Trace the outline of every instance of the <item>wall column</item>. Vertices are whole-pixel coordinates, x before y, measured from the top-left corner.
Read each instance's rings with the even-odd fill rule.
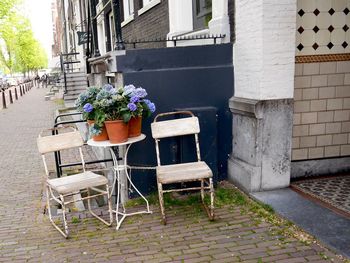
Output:
[[[170,38],[177,35],[187,33],[193,30],[192,9],[192,0],[169,0],[168,4],[169,6],[169,32],[167,35],[168,38]],[[170,41],[168,44],[171,43]]]
[[[291,144],[293,119],[293,102],[295,55],[296,0],[277,1],[273,0],[236,0],[235,4],[236,10],[235,24],[236,30],[236,41],[233,54],[235,83],[235,95],[229,101],[230,108],[233,115],[233,146],[228,169],[229,179],[237,184],[247,192],[260,191],[288,187],[290,179]]]
[[[212,18],[209,22],[209,26],[210,34],[217,35],[222,34],[226,34],[225,38],[221,40],[221,43],[226,43],[230,42],[230,27],[228,13],[228,0],[212,0]]]

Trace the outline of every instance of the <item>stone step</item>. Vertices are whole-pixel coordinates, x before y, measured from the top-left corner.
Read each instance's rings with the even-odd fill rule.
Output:
[[[75,82],[67,82],[66,86],[69,87],[85,87],[86,89],[87,85],[87,82],[85,81],[86,82],[82,81],[77,81]]]
[[[86,73],[84,72],[68,72],[70,73],[66,73],[66,77],[75,76],[82,76],[86,77]]]
[[[75,76],[66,76],[66,80],[75,79],[82,79],[87,80],[87,77],[85,75],[77,76],[79,75]]]
[[[73,95],[77,96],[84,91],[80,90],[75,90],[73,91],[67,91],[67,95],[72,95],[73,97]]]

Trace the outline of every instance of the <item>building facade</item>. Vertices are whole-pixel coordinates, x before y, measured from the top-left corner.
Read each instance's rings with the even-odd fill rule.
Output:
[[[91,32],[88,42],[78,46],[83,55],[89,57],[86,71],[91,85],[101,85],[108,82],[118,84],[123,84],[123,74],[116,69],[117,60],[133,49],[157,48],[232,43],[234,74],[233,98],[227,97],[227,107],[232,113],[232,152],[227,158],[228,164],[227,170],[228,178],[246,191],[251,192],[287,187],[291,178],[319,174],[333,174],[350,170],[350,110],[349,106],[350,94],[350,0],[289,0],[285,1],[265,0],[125,0],[116,1],[98,0],[65,0],[65,16],[70,22],[66,25],[67,51],[78,50],[76,37],[77,29]],[[122,35],[126,50],[117,48]],[[120,15],[115,22],[116,10]],[[117,27],[119,19],[121,35]]]

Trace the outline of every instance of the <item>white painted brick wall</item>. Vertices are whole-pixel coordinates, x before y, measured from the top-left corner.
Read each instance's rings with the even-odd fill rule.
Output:
[[[296,0],[236,0],[236,42],[234,46],[235,88],[235,96],[239,97],[262,100],[270,99],[293,98],[294,82],[295,35],[296,19]]]

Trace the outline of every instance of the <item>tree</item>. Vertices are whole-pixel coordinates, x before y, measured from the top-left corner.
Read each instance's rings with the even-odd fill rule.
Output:
[[[2,64],[10,73],[15,72],[22,72],[24,73],[29,71],[47,67],[47,57],[44,50],[39,43],[34,37],[29,20],[13,12],[11,14],[4,17],[0,20],[1,24],[0,31],[0,65]]]
[[[0,25],[1,23],[1,19],[2,19],[8,15],[12,10],[14,6],[18,3],[18,0],[1,0],[0,5]]]

